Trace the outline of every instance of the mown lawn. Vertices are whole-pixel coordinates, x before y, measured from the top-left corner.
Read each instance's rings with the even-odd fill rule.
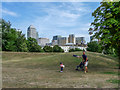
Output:
[[[82,55],[82,52],[66,53],[33,53],[7,52],[3,52],[2,57],[3,58],[2,63],[3,68],[2,74],[3,84],[3,88],[118,88],[118,83],[120,83],[118,76],[120,75],[120,73],[118,73],[118,59],[113,57],[100,54],[101,53],[86,52],[87,56],[88,56],[89,62],[88,68],[89,72],[85,74],[83,71],[77,71],[75,70],[76,66],[80,63],[80,59],[71,56],[74,54],[81,55]],[[60,69],[59,64],[62,61],[65,66],[64,72],[62,73],[59,72]]]

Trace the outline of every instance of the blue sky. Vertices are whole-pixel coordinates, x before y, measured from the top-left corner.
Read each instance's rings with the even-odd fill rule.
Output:
[[[21,29],[24,34],[28,33],[27,32],[27,28],[31,25],[35,26],[35,27],[39,33],[39,37],[43,37],[48,38],[51,40],[54,35],[61,35],[67,37],[70,35],[68,34],[75,34],[76,37],[85,37],[85,38],[88,43],[90,39],[89,37],[88,30],[90,26],[90,24],[94,19],[92,16],[92,12],[101,4],[98,2],[3,2],[2,5],[2,18],[6,20],[11,22],[12,26],[13,27],[17,29]]]

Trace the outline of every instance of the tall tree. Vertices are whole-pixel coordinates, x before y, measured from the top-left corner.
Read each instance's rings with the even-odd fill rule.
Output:
[[[38,44],[36,39],[30,37],[29,39],[28,37],[27,44],[28,50],[31,52],[43,52],[43,51],[39,45]]]
[[[11,25],[10,22],[6,22],[6,21],[2,19],[1,18],[0,23],[2,27],[2,50],[9,51],[16,51],[15,41],[17,38],[17,34],[16,29],[12,28],[11,29]]]
[[[22,31],[17,31],[17,38],[15,42],[15,44],[18,52],[19,51],[24,52],[28,51],[27,45],[27,41],[24,34],[22,34]]]
[[[95,34],[93,35],[95,39],[96,37],[97,39],[100,38],[101,40],[100,44],[104,47],[109,47],[107,48],[111,47],[114,48],[117,54],[118,54],[119,59],[120,61],[120,1],[118,2],[101,2],[101,4],[92,14],[92,15],[95,19],[94,20],[91,24],[92,27],[89,29],[89,33],[91,34]]]

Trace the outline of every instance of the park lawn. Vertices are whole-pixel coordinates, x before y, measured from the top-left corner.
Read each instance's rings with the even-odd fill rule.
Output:
[[[118,73],[118,58],[106,55],[103,55],[99,53],[91,52],[86,52],[87,55],[89,60],[88,69],[89,72],[85,74],[83,71],[76,71],[75,69],[78,64],[79,66],[80,60],[80,59],[71,56],[74,54],[81,55],[82,55],[82,50],[81,52],[65,53],[36,53],[16,52],[3,52],[2,55],[2,74],[3,88],[118,88],[118,83],[120,83],[118,76],[120,73]],[[60,71],[59,63],[62,62],[65,66],[64,72],[62,73],[58,72]]]

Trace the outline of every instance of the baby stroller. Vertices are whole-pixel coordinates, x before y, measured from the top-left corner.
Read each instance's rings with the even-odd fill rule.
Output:
[[[78,68],[82,69],[84,72],[83,66],[84,68],[84,62],[82,62],[77,66],[76,70],[80,70]]]
[[[84,61],[83,63],[81,59],[81,63],[77,66],[76,70],[80,70],[78,69],[80,66],[80,69],[85,70],[83,69],[84,65]],[[77,55],[73,55],[73,57],[80,57]]]

